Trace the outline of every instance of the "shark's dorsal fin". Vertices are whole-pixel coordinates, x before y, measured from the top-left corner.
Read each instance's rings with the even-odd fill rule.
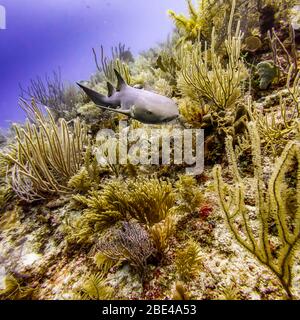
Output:
[[[107,82],[108,96],[109,97],[110,97],[115,93],[115,89],[111,83],[109,82]]]
[[[116,75],[118,83],[117,84],[117,90],[120,91],[125,88],[127,87],[127,85],[125,81],[118,71],[115,68],[114,71]]]

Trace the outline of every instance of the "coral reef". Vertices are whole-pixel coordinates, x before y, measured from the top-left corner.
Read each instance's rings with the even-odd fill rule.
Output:
[[[175,262],[176,266],[176,269],[180,280],[186,281],[195,276],[201,267],[201,258],[199,245],[195,242],[190,240],[183,249],[178,249],[178,251],[176,254],[176,258]]]
[[[68,120],[73,119],[76,114],[76,110],[75,105],[81,102],[83,97],[81,93],[73,86],[65,86],[61,79],[61,73],[60,68],[58,71],[54,71],[52,77],[46,74],[45,79],[38,77],[35,79],[31,79],[29,88],[25,89],[20,85],[20,96],[26,100],[34,99],[38,103],[44,106],[47,106],[51,111],[55,119],[64,118]]]
[[[81,289],[79,290],[78,291],[77,296],[78,294],[78,299],[83,300],[108,300],[112,299],[114,291],[111,287],[107,286],[106,282],[101,273],[96,273],[98,274],[93,274],[88,277],[87,278],[83,284]],[[75,297],[76,299],[76,294]]]
[[[17,139],[14,157],[9,152],[3,156],[14,164],[11,169],[11,183],[12,187],[19,197],[29,202],[35,200],[43,198],[48,194],[60,192],[64,193],[68,192],[67,181],[79,170],[82,163],[83,163],[84,147],[87,142],[87,137],[85,128],[79,119],[74,120],[74,125],[73,132],[70,133],[66,120],[60,119],[57,125],[49,110],[47,110],[48,120],[33,102],[32,106],[34,113],[36,125],[28,123],[24,129],[15,127]],[[24,104],[29,108],[28,104]]]
[[[280,281],[285,289],[289,298],[292,298],[291,282],[292,282],[294,258],[299,245],[300,226],[299,221],[299,208],[291,219],[286,203],[286,191],[289,187],[285,180],[285,175],[293,165],[293,161],[297,160],[297,166],[299,169],[300,152],[298,140],[290,141],[286,146],[282,154],[277,160],[272,174],[269,179],[268,188],[265,184],[263,177],[263,172],[259,136],[256,126],[250,122],[248,128],[251,139],[251,144],[253,159],[255,188],[256,192],[255,198],[256,216],[257,223],[255,227],[251,222],[245,204],[245,187],[242,179],[239,173],[231,138],[227,138],[227,146],[228,158],[234,181],[234,185],[232,188],[224,183],[221,177],[221,169],[218,165],[213,172],[215,172],[216,188],[220,201],[220,205],[225,216],[230,229],[237,241],[256,256],[259,261],[267,266],[273,271]],[[270,228],[270,221],[272,221],[277,233],[273,232]],[[296,186],[299,185],[299,173],[296,171]],[[295,199],[300,199],[297,188],[295,194]],[[227,200],[225,194],[229,192],[229,199]]]
[[[105,55],[103,46],[101,46],[100,54],[101,68],[98,61],[97,54],[94,48],[93,51],[94,56],[96,65],[99,72],[104,74],[105,79],[111,83],[116,83],[117,79],[114,70],[115,68],[119,72],[126,81],[127,84],[131,84],[131,77],[128,65],[128,63],[133,61],[132,55],[129,49],[125,51],[125,47],[120,44],[118,48],[112,48],[112,58],[110,59]]]
[[[38,299],[81,300],[140,299],[188,300],[199,299],[248,300],[300,299],[300,232],[300,141],[299,109],[300,89],[299,54],[295,1],[291,0],[204,0],[195,2],[188,0],[188,16],[169,11],[176,28],[165,42],[134,57],[126,46],[119,43],[107,56],[102,45],[99,52],[93,50],[97,71],[84,85],[106,95],[108,82],[116,84],[115,68],[135,90],[153,91],[174,100],[180,108],[180,119],[168,124],[149,125],[101,110],[73,87],[64,86],[59,72],[32,81],[28,89],[21,89],[20,105],[29,119],[23,124],[16,124],[5,132],[0,131],[0,300]],[[195,175],[187,174],[187,164],[174,161],[179,141],[173,132],[198,132],[204,128],[205,169]],[[153,153],[158,163],[143,162],[154,139],[159,142]],[[186,148],[195,157],[198,142],[193,140]],[[174,163],[168,163],[161,152],[168,147]],[[128,137],[126,155],[121,156],[124,146],[123,136]],[[169,145],[163,144],[169,136]]]
[[[278,75],[278,72],[276,66],[273,65],[272,61],[262,61],[264,62],[260,62],[257,66],[257,71],[259,75],[260,79],[259,87],[263,90],[267,89],[268,87]]]
[[[203,98],[212,103],[215,109],[222,110],[230,108],[241,97],[241,82],[246,79],[247,75],[246,69],[241,59],[240,55],[242,36],[238,27],[234,36],[229,32],[227,41],[225,41],[226,53],[229,59],[228,63],[224,67],[220,57],[215,50],[215,30],[213,29],[211,37],[211,46],[209,52],[207,46],[203,52],[202,45],[194,45],[191,53],[185,56],[184,64],[179,81],[179,87],[183,95],[188,96],[195,100],[200,102]]]
[[[100,253],[110,259],[119,261],[124,260],[128,262],[134,268],[135,268],[140,275],[143,276],[146,270],[147,265],[147,261],[154,251],[154,249],[148,234],[141,226],[135,223],[123,222],[120,228],[112,232],[108,235],[99,243],[97,247]]]

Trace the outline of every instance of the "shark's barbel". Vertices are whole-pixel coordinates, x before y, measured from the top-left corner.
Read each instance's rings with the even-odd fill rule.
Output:
[[[107,110],[124,114],[143,123],[150,124],[156,124],[165,123],[177,118],[179,115],[178,107],[172,99],[146,90],[134,88],[126,84],[124,80],[117,70],[114,70],[118,80],[117,88],[115,89],[111,83],[107,82],[108,92],[108,96],[105,96],[81,84],[77,83],[97,106]]]

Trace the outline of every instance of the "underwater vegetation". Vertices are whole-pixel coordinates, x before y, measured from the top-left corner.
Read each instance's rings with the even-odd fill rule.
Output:
[[[21,128],[15,127],[17,141],[10,152],[4,156],[13,166],[8,170],[11,170],[11,185],[13,189],[20,198],[27,201],[31,201],[44,198],[43,194],[56,193],[64,193],[68,191],[67,181],[80,169],[83,160],[84,144],[88,142],[85,128],[81,123],[79,119],[74,120],[74,125],[73,132],[70,134],[66,120],[61,118],[57,125],[49,110],[47,110],[48,120],[34,102],[30,105],[23,101],[23,105],[34,118],[34,123],[27,123],[25,128]]]
[[[99,73],[103,73],[105,79],[111,83],[115,83],[117,80],[114,70],[116,70],[123,76],[126,81],[126,83],[130,85],[131,81],[131,77],[129,68],[128,64],[134,61],[133,57],[129,49],[125,49],[125,45],[118,44],[120,46],[111,49],[113,57],[109,58],[105,55],[103,46],[101,46],[100,51],[100,63],[98,60],[97,54],[94,48],[93,51],[94,56],[96,65]]]
[[[120,228],[111,234],[107,235],[98,245],[98,249],[100,253],[110,260],[114,260],[118,261],[123,260],[128,261],[131,266],[132,266],[142,277],[144,273],[147,265],[147,261],[154,251],[154,248],[151,242],[149,235],[143,227],[138,224],[127,222],[123,222]]]
[[[132,66],[136,64],[136,62],[130,50],[130,48],[126,48],[126,44],[119,43],[118,46],[111,47],[110,55],[105,54],[104,46],[100,45],[100,49],[92,48],[92,51],[97,71],[94,75],[91,76],[90,81],[97,89],[104,90],[106,82],[110,82],[113,86],[117,84],[117,78],[114,70],[117,70],[121,76],[125,79],[126,83],[130,85],[135,85],[139,81],[132,75]]]
[[[248,102],[248,110],[250,117],[256,124],[261,138],[263,142],[263,148],[275,157],[279,155],[287,143],[294,138],[297,132],[297,128],[299,117],[299,79],[300,73],[298,72],[294,78],[293,83],[292,83],[292,77],[293,67],[292,65],[287,75],[286,85],[287,91],[277,92],[276,96],[279,102],[275,108],[270,108],[267,113],[259,109],[250,99]]]
[[[175,189],[169,181],[160,180],[156,178],[148,179],[143,178],[133,179],[128,179],[126,182],[118,180],[110,181],[99,193],[93,192],[87,197],[79,196],[74,196],[74,200],[79,202],[87,207],[78,223],[79,238],[85,234],[89,236],[105,229],[110,226],[114,225],[119,221],[129,221],[133,220],[137,221],[146,228],[152,241],[157,254],[162,254],[167,250],[168,244],[168,238],[173,234],[176,221],[176,214],[183,212],[196,210],[204,200],[200,191],[196,189],[194,178],[187,176],[182,176],[180,181],[178,181]],[[179,205],[176,202],[176,197],[182,199]]]
[[[113,297],[114,290],[106,284],[105,279],[101,273],[95,273],[97,274],[92,274],[89,276],[87,278],[84,282],[81,289],[79,290],[78,291],[78,299],[83,300],[111,300]]]
[[[31,81],[29,88],[21,90],[20,105],[28,118],[25,124],[16,124],[6,133],[0,132],[0,299],[172,299],[179,300],[202,299],[269,299],[300,299],[300,259],[300,139],[299,104],[300,98],[299,31],[292,23],[300,13],[295,9],[296,1],[250,0],[187,0],[188,16],[168,11],[175,26],[173,34],[164,42],[134,58],[127,46],[119,43],[107,56],[103,47],[93,50],[96,72],[89,80],[79,83],[91,93],[86,95],[73,87],[64,87],[59,73]],[[203,172],[194,176],[186,174],[186,164],[164,163],[160,154],[159,165],[135,163],[130,153],[123,164],[110,161],[119,156],[121,143],[118,139],[126,131],[130,137],[136,128],[144,131],[128,142],[128,149],[133,148],[138,138],[147,146],[151,144],[150,131],[162,128],[158,153],[162,148],[163,135],[182,129],[204,129],[204,147],[205,167]],[[128,86],[142,97],[147,92],[159,94],[178,107],[180,115],[174,122],[151,124],[100,108],[94,103],[96,98],[106,99],[121,92],[121,86]],[[107,137],[101,129],[108,129],[116,133],[113,140]],[[99,146],[105,147],[105,153],[99,155]],[[166,112],[162,103],[157,111]],[[175,137],[170,143],[171,148],[177,143]],[[190,147],[195,154],[196,146],[194,142]]]
[[[215,0],[211,1],[209,0],[201,1],[197,1],[199,6],[195,7],[192,0],[188,0],[187,3],[189,12],[189,16],[187,17],[181,14],[176,14],[173,10],[169,10],[170,17],[174,20],[175,24],[181,35],[178,41],[178,44],[188,41],[196,42],[199,39],[204,40],[208,40],[211,34],[214,25],[217,29],[221,34],[223,26],[226,30],[226,23],[228,23],[228,9],[230,12],[231,6],[230,1],[225,2],[221,6],[221,1]]]
[[[273,61],[262,61],[264,62],[260,62],[257,66],[257,72],[260,78],[260,82],[259,85],[260,89],[267,89],[268,87],[273,81],[276,77],[278,73],[276,66],[274,66]]]
[[[195,241],[191,240],[185,245],[186,246],[182,249],[178,249],[176,256],[175,265],[176,263],[176,269],[178,273],[180,280],[186,281],[195,276],[201,267],[201,254],[200,256],[201,251],[199,246]]]
[[[252,158],[254,169],[255,194],[256,225],[250,221],[249,215],[245,206],[245,186],[238,170],[237,161],[232,145],[232,137],[227,137],[226,145],[229,165],[233,175],[234,183],[232,188],[223,181],[221,177],[221,170],[220,166],[216,166],[214,170],[215,174],[216,188],[219,196],[220,204],[225,216],[230,229],[237,241],[242,244],[245,248],[255,255],[259,261],[266,265],[276,274],[290,298],[292,297],[291,284],[293,273],[293,265],[296,251],[299,247],[300,241],[299,232],[300,228],[299,209],[299,161],[300,149],[299,140],[290,141],[286,146],[281,155],[276,161],[273,171],[269,179],[268,188],[266,186],[263,176],[263,171],[261,155],[261,145],[257,129],[255,123],[249,122],[248,127],[251,139]],[[291,189],[297,202],[296,210],[292,212],[288,206],[286,197]],[[291,188],[286,181],[286,175],[290,168],[295,166],[296,161],[296,172],[293,173],[296,180]],[[273,229],[270,230],[270,221],[273,221]],[[226,199],[225,193],[229,193],[229,198]],[[242,227],[244,230],[240,231]]]
[[[215,51],[215,30],[212,31],[210,51],[206,49],[202,53],[201,44],[193,46],[191,54],[186,54],[183,62],[184,66],[182,70],[178,85],[182,94],[191,98],[195,101],[202,102],[201,99],[205,99],[212,104],[211,108],[218,110],[225,110],[231,107],[239,98],[241,94],[241,82],[247,78],[247,72],[243,63],[240,57],[241,35],[238,28],[234,37],[229,36],[225,43],[226,50],[229,60],[225,67],[222,66],[221,60]]]
[[[0,290],[0,300],[8,300],[6,299],[15,300],[25,300],[29,298],[33,293],[34,289],[22,284],[23,280],[19,279],[18,279],[14,276],[10,274],[5,277],[5,289]]]
[[[75,86],[67,86],[63,84],[62,79],[60,68],[58,71],[54,71],[52,76],[46,75],[44,79],[38,76],[36,79],[31,79],[28,88],[23,88],[20,83],[20,96],[27,101],[34,100],[38,103],[49,108],[52,112],[52,116],[57,120],[60,118],[64,118],[67,120],[73,119],[76,115],[76,110],[75,105],[83,101],[82,96],[78,92]]]

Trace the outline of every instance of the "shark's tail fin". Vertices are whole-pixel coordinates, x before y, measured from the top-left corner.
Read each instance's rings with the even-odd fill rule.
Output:
[[[76,84],[87,94],[87,95],[96,105],[105,106],[110,106],[111,104],[109,102],[107,97],[101,94],[100,94],[93,90],[79,83]]]

